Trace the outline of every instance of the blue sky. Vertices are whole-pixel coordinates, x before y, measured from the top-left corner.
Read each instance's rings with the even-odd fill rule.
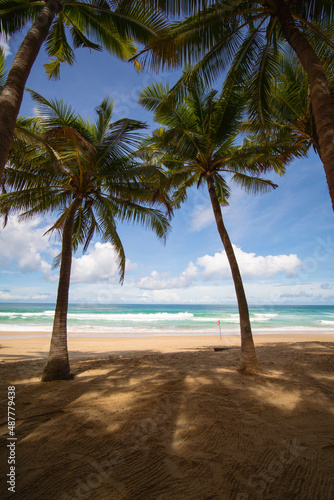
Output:
[[[271,193],[255,197],[233,187],[230,206],[223,210],[226,226],[235,247],[250,304],[332,304],[334,296],[333,266],[334,248],[334,219],[322,163],[312,151],[307,159],[295,161],[288,169],[285,177],[269,176],[280,187]],[[182,209],[176,212],[172,224],[172,229],[165,246],[151,233],[139,227],[127,225],[118,226],[128,260],[124,286],[120,286],[112,247],[94,239],[84,257],[79,250],[74,256],[70,298],[72,302],[151,303],[212,303],[235,304],[235,295],[228,265],[214,221],[207,193],[204,188],[192,191]],[[82,49],[76,52],[77,62],[71,67],[62,67],[60,80],[49,82],[42,67],[47,60],[45,53],[41,52],[30,75],[27,86],[49,98],[61,98],[89,119],[94,119],[94,109],[108,93],[115,101],[115,119],[127,117],[143,120],[153,126],[151,116],[136,104],[138,92],[147,84],[158,79],[164,83],[176,81],[179,73],[175,72],[158,76],[147,73],[137,74],[132,66],[106,53],[91,53]],[[52,222],[51,216],[19,224],[14,216],[0,234],[0,301],[55,302],[58,275],[51,268],[53,257],[59,253],[60,243],[42,235]],[[11,64],[14,55],[23,38],[23,33],[8,41],[7,67]],[[25,95],[20,114],[34,115],[34,106],[29,97]]]

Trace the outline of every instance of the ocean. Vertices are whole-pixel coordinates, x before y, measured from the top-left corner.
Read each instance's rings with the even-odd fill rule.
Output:
[[[126,337],[176,335],[190,336],[219,334],[219,327],[222,335],[235,334],[239,332],[239,319],[237,307],[224,305],[156,305],[82,304],[70,304],[68,315],[68,330],[69,336],[95,336]],[[279,305],[275,306],[250,306],[250,314],[253,333],[262,334],[286,332],[295,333],[334,333],[334,306],[288,306]],[[42,303],[0,303],[0,338],[7,338],[5,332],[11,332],[11,338],[18,332],[27,331],[25,336],[29,336],[29,332],[51,333],[55,305]],[[216,325],[219,320],[220,326]]]

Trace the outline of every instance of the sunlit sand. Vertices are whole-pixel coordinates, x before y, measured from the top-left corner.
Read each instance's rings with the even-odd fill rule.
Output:
[[[54,500],[85,498],[104,500],[254,499],[258,498],[283,499],[334,498],[334,451],[333,429],[334,335],[281,335],[255,335],[258,357],[263,373],[256,376],[241,376],[236,369],[239,361],[240,340],[238,335],[220,337],[68,338],[73,380],[41,383],[39,379],[49,348],[49,337],[0,340],[2,401],[6,401],[8,384],[16,387],[17,484],[15,497]],[[8,432],[4,404],[1,434],[5,439]],[[7,464],[6,449],[3,445],[1,463]],[[3,475],[2,492],[7,489]],[[227,347],[220,351],[214,351],[213,347]]]

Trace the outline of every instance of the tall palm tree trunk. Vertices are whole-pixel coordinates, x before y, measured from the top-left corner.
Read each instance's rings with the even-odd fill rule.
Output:
[[[321,157],[325,171],[333,208],[334,210],[334,107],[328,83],[321,62],[308,41],[296,25],[285,0],[278,0],[278,9],[277,14],[287,41],[296,53],[301,63],[309,78],[311,102],[312,102],[312,111],[314,116],[319,143],[321,153]]]
[[[48,34],[52,22],[55,16],[59,11],[59,5],[57,0],[48,0],[24,39],[15,57],[11,68],[8,74],[7,80],[0,95],[0,181],[1,181],[12,140],[17,117],[19,112],[23,96],[24,89],[33,64],[37,56],[41,46]]]
[[[221,209],[215,188],[213,179],[211,174],[207,174],[207,181],[210,198],[216,222],[217,228],[224,246],[231,270],[237,298],[240,320],[241,342],[241,360],[240,371],[245,374],[250,374],[257,373],[259,368],[251,328],[248,306],[239,268],[230,239],[224,224]]]
[[[61,262],[57,298],[50,349],[48,359],[42,375],[42,381],[64,380],[71,378],[67,344],[67,320],[68,302],[70,282],[72,255],[72,239],[75,214],[83,199],[76,198],[71,205],[63,230]]]

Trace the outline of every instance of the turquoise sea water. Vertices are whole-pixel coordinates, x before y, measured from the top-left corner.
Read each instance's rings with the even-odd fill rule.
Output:
[[[139,336],[182,335],[210,335],[220,333],[217,323],[219,319],[222,334],[229,334],[238,333],[239,329],[238,325],[239,321],[237,308],[232,306],[212,305],[149,305],[73,304],[69,306],[68,321],[68,331],[71,336],[102,336],[124,336],[128,337]],[[334,306],[256,306],[250,307],[250,311],[253,333],[278,333],[282,332],[301,333],[334,333]],[[0,338],[5,336],[5,331],[16,332],[51,332],[54,312],[54,304],[36,304],[0,303]]]

